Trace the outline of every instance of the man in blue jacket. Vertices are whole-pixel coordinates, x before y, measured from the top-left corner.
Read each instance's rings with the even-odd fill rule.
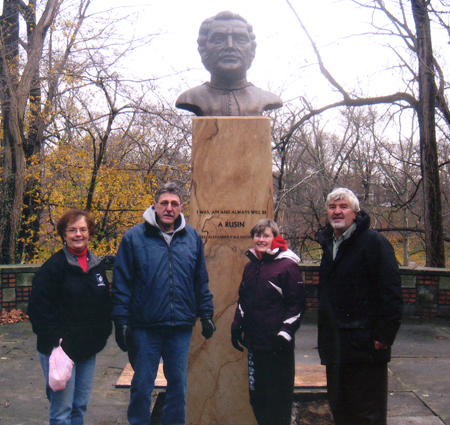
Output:
[[[161,425],[180,425],[185,423],[185,413],[187,382],[187,360],[192,330],[199,316],[202,323],[202,334],[207,340],[214,332],[212,295],[208,287],[208,278],[202,241],[197,231],[186,223],[182,212],[182,191],[175,183],[167,183],[157,190],[154,204],[143,213],[145,222],[130,229],[124,236],[118,250],[115,262],[113,290],[113,318],[115,325],[116,342],[123,351],[128,351],[129,360],[135,372],[131,385],[131,392],[128,410],[128,419],[131,425],[149,425],[151,421],[151,396],[161,357],[163,359],[164,373],[167,381],[166,398],[161,421]]]
[[[387,407],[387,363],[390,359],[392,345],[400,325],[403,303],[398,265],[393,248],[385,237],[370,227],[370,218],[367,213],[359,208],[359,201],[352,191],[340,187],[329,194],[326,202],[329,225],[325,230],[319,233],[318,238],[323,248],[319,285],[319,311],[318,346],[322,364],[326,365],[327,386],[330,405],[336,425],[386,425]]]

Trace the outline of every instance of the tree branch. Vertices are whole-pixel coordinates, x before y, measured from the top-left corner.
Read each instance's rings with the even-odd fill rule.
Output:
[[[315,43],[301,20],[296,11],[291,4],[289,0],[285,0],[293,12],[303,30],[309,39],[318,60],[319,65],[321,72],[330,83],[341,93],[345,100],[350,100],[350,96],[340,84],[336,81],[325,67],[323,62],[319,51]]]
[[[413,96],[408,93],[402,92],[397,92],[397,93],[390,95],[375,97],[349,99],[327,105],[321,108],[312,110],[301,118],[297,123],[293,125],[289,132],[282,136],[282,139],[289,138],[302,124],[310,119],[314,116],[323,113],[324,111],[343,106],[352,107],[366,106],[378,104],[393,103],[403,101],[409,104],[413,109],[417,109],[417,101]]]

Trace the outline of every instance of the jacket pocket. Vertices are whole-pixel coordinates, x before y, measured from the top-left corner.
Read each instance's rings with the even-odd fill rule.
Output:
[[[367,328],[340,328],[339,331],[342,340],[342,344],[350,349],[348,350],[365,351],[372,350],[374,347],[374,343],[371,330]]]

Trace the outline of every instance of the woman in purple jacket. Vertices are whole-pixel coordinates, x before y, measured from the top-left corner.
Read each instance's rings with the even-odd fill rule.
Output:
[[[301,259],[287,247],[286,241],[280,236],[277,224],[271,219],[261,219],[251,231],[254,247],[245,253],[250,260],[245,267],[239,290],[239,298],[234,320],[231,329],[233,346],[239,351],[243,351],[241,344],[248,348],[249,386],[250,400],[258,425],[290,425],[295,375],[294,336],[300,325],[305,308],[305,293],[301,272],[297,264]]]

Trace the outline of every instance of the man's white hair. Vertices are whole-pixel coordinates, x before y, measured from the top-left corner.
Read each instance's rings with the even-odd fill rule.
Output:
[[[359,201],[355,194],[349,189],[345,188],[336,188],[332,192],[328,194],[326,201],[326,206],[327,210],[330,202],[332,202],[343,199],[348,200],[350,206],[355,213],[360,211]]]

